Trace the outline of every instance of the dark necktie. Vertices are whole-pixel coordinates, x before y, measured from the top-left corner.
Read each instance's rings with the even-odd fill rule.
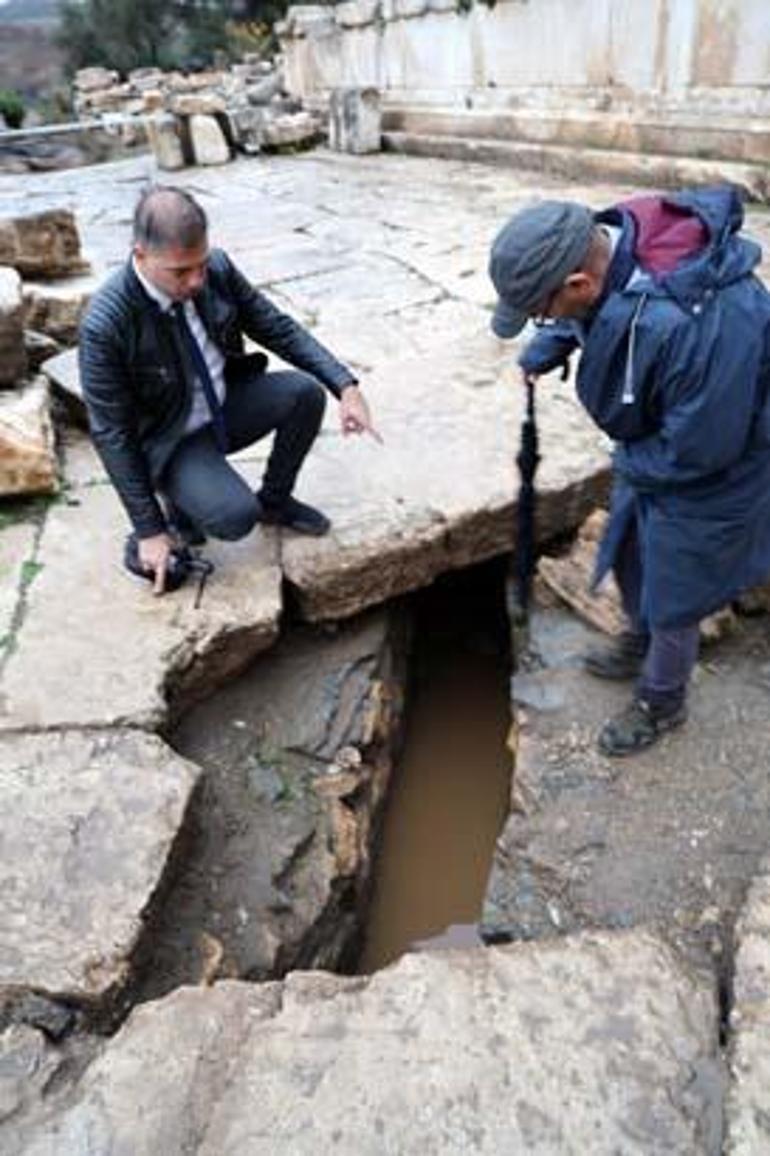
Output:
[[[173,313],[177,321],[181,337],[203,391],[211,416],[211,423],[215,442],[222,453],[228,453],[228,439],[223,412],[203,353],[188,323],[183,302],[176,302],[173,307]]]

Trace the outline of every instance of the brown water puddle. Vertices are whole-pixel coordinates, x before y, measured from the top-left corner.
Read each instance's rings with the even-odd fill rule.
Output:
[[[510,725],[508,686],[510,667],[506,644],[508,630],[503,601],[501,568],[497,565],[481,567],[437,584],[425,597],[418,617],[416,675],[409,699],[409,716],[403,757],[389,799],[364,950],[358,970],[367,974],[389,963],[410,948],[428,947],[424,941],[440,935],[437,947],[478,942],[474,929],[480,916],[495,840],[507,815],[512,762],[505,744]]]

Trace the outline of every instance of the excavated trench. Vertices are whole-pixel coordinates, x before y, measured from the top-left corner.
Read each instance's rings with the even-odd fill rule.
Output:
[[[474,940],[495,839],[505,819],[510,790],[508,625],[505,608],[505,559],[440,578],[431,588],[347,623],[321,629],[290,623],[277,647],[230,684],[187,713],[168,739],[178,752],[203,768],[203,776],[136,962],[131,1004],[164,995],[179,985],[236,976],[254,981],[278,977],[297,967],[369,972],[449,927],[465,941]]]

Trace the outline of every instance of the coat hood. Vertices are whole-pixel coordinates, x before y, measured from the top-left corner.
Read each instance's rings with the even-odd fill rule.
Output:
[[[761,251],[758,245],[744,237],[737,236],[745,218],[739,189],[725,185],[686,192],[672,197],[650,196],[633,198],[619,207],[632,217],[635,229],[634,255],[639,266],[663,291],[684,304],[700,299],[705,291],[721,288],[751,273],[761,260]]]

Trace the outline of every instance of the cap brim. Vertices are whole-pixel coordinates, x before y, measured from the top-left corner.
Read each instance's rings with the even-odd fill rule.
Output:
[[[528,313],[516,309],[500,298],[495,309],[491,323],[491,327],[496,336],[502,339],[508,339],[517,336],[524,327],[528,319]]]

